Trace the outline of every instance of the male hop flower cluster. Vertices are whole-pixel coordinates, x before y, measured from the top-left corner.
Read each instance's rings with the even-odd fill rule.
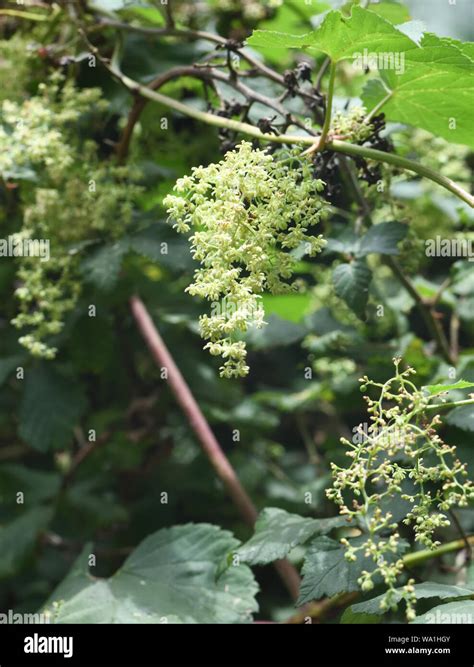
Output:
[[[336,110],[331,120],[331,134],[338,137],[350,138],[351,141],[361,143],[370,137],[374,129],[372,124],[366,122],[367,110],[361,106],[354,106],[348,110],[342,111]]]
[[[81,288],[80,258],[75,249],[82,244],[119,237],[131,222],[133,203],[139,190],[132,182],[132,168],[99,163],[97,144],[79,133],[81,118],[86,113],[106,112],[108,106],[98,89],[78,89],[57,72],[45,83],[40,84],[36,95],[19,102],[5,100],[0,106],[0,177],[5,181],[12,180],[21,184],[18,193],[22,216],[21,237],[29,239],[45,239],[51,243],[52,255],[48,262],[42,263],[32,256],[19,257],[17,276],[20,282],[15,294],[19,302],[19,312],[12,322],[15,327],[27,331],[18,341],[34,356],[53,359],[57,351],[47,340],[62,331],[66,314],[75,307]]]
[[[372,424],[367,431],[360,425],[360,432],[365,437],[341,440],[350,448],[347,454],[352,460],[350,466],[346,468],[332,464],[333,484],[326,494],[340,507],[340,512],[356,523],[366,537],[366,541],[355,546],[344,540],[347,561],[355,561],[359,550],[374,561],[374,568],[371,572],[363,571],[359,583],[365,592],[374,588],[374,577],[381,577],[389,588],[381,603],[384,609],[396,608],[399,597],[395,592],[396,580],[403,570],[403,562],[399,557],[401,544],[397,524],[390,509],[399,497],[411,506],[402,522],[413,527],[415,540],[430,548],[439,546],[432,538],[436,530],[450,524],[445,513],[455,506],[466,506],[469,500],[474,498],[474,485],[467,478],[466,466],[456,458],[455,448],[444,443],[435,430],[441,422],[438,415],[430,416],[432,396],[418,389],[410,379],[414,369],[399,370],[400,359],[395,359],[395,375],[384,383],[375,382],[363,377],[361,390],[367,393],[368,387],[376,387],[381,395],[375,400],[365,395]],[[408,620],[414,619],[414,604],[413,583],[410,579],[401,593],[406,603]]]
[[[219,355],[226,360],[220,370],[223,377],[245,376],[248,372],[245,343],[234,338],[240,332],[245,332],[251,323],[260,328],[263,324],[263,310],[258,301],[265,290],[275,293],[292,290],[291,279],[294,267],[294,258],[289,251],[301,246],[310,257],[319,252],[325,243],[321,237],[312,235],[309,230],[320,221],[327,211],[326,203],[319,194],[325,185],[312,177],[310,162],[300,161],[298,153],[281,151],[273,155],[243,142],[219,163],[193,169],[192,174],[177,181],[175,188],[176,195],[166,197],[164,203],[179,232],[187,233],[192,229],[191,244],[193,256],[202,264],[187,291],[213,302],[233,302],[238,308],[218,308],[216,313],[200,318],[201,335],[209,341],[205,347],[214,355]]]

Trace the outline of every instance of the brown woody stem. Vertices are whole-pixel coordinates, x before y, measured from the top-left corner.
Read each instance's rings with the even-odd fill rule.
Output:
[[[131,311],[155,361],[159,366],[167,370],[168,382],[177,401],[188,419],[190,425],[197,437],[203,450],[239,512],[243,518],[250,526],[254,526],[257,516],[257,511],[252,501],[238,478],[234,469],[220,446],[191,391],[159,333],[146,307],[138,296],[133,296],[130,301]],[[300,581],[299,576],[295,568],[286,560],[275,561],[275,567],[294,600],[298,597]]]

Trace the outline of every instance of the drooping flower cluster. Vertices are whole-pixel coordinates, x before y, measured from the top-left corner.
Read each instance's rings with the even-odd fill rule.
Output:
[[[131,220],[132,203],[138,189],[129,182],[130,169],[99,163],[96,143],[80,138],[79,125],[82,115],[93,108],[97,112],[108,108],[97,89],[77,89],[56,72],[47,83],[40,84],[37,95],[19,102],[5,100],[0,108],[0,175],[4,182],[18,186],[23,228],[12,230],[17,238],[46,242],[51,246],[47,262],[28,255],[17,257],[19,285],[15,293],[20,305],[20,313],[12,320],[13,326],[26,331],[18,341],[35,356],[53,359],[57,350],[46,339],[61,332],[65,315],[75,306],[80,290],[79,257],[75,252],[75,245],[119,236]]]
[[[247,372],[245,342],[235,339],[235,334],[246,331],[250,323],[260,327],[264,324],[261,294],[266,290],[274,293],[292,290],[291,279],[295,258],[288,252],[303,245],[304,252],[311,256],[320,251],[324,244],[322,237],[312,235],[310,230],[325,214],[326,204],[320,195],[324,183],[312,177],[310,163],[299,161],[297,153],[280,152],[275,155],[252,148],[250,143],[244,142],[234,151],[228,152],[220,163],[193,169],[192,174],[177,181],[174,194],[166,197],[164,203],[179,233],[187,233],[192,230],[191,243],[193,255],[202,265],[194,274],[194,282],[187,288],[188,292],[213,302],[211,315],[200,317],[201,335],[209,341],[205,347],[214,355],[221,355],[226,360],[220,371],[224,377],[245,376]]]
[[[80,116],[92,106],[101,106],[99,89],[90,89],[78,91],[59,74],[55,73],[47,82],[39,84],[37,94],[20,102],[4,100],[0,108],[0,175],[4,180],[29,177],[35,179],[38,175],[35,170],[39,171],[41,176],[54,179],[61,176],[72,164],[71,148],[65,138],[65,128],[69,125],[77,122]]]
[[[382,602],[383,609],[396,608],[399,597],[395,592],[396,580],[403,570],[403,561],[399,558],[400,540],[397,523],[391,510],[394,501],[398,498],[409,503],[410,508],[402,522],[413,527],[415,540],[432,549],[438,545],[433,539],[434,531],[450,524],[446,511],[455,506],[465,507],[474,496],[474,485],[467,478],[466,466],[457,459],[455,448],[444,443],[435,430],[441,421],[438,415],[431,416],[430,404],[432,396],[418,389],[410,379],[414,369],[399,370],[400,359],[395,359],[395,376],[384,383],[375,382],[363,377],[361,389],[366,392],[369,386],[377,388],[380,394],[376,401],[366,396],[371,422],[370,426],[359,425],[352,442],[342,439],[349,449],[346,454],[352,459],[349,467],[340,467],[333,463],[333,486],[326,493],[340,508],[340,513],[345,515],[360,528],[367,539],[356,547],[344,539],[347,560],[355,561],[359,550],[374,561],[374,570],[362,572],[359,582],[363,591],[372,590],[375,576],[381,576],[388,588]],[[409,580],[401,595],[407,606],[407,616],[410,621],[415,617],[414,604],[413,581]]]

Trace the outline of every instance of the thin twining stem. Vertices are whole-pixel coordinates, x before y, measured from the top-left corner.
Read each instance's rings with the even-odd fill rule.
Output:
[[[254,526],[257,516],[257,511],[251,499],[242,485],[234,469],[219,444],[190,389],[158,331],[147,309],[138,296],[133,296],[130,301],[131,311],[143,337],[156,363],[162,368],[166,368],[168,383],[177,401],[184,413],[200,444],[202,449],[242,517],[250,526]],[[294,599],[298,598],[300,583],[298,572],[288,560],[277,560],[274,564],[283,582]]]
[[[465,548],[465,541],[462,537],[461,539],[446,543],[434,549],[428,549],[406,554],[403,558],[404,565],[410,567],[416,566],[428,560],[439,557],[445,554]],[[474,536],[471,535],[466,537],[467,542],[474,547]]]
[[[304,153],[309,154],[315,151],[323,151],[327,143],[330,129],[333,103],[336,68],[336,63],[332,60],[330,63],[330,69],[327,100],[324,122],[319,140],[313,146]]]
[[[432,404],[426,407],[426,410],[433,411],[438,411],[441,409],[452,409],[466,406],[470,405],[474,405],[474,398],[468,399],[457,401],[448,402]]]
[[[183,114],[212,126],[221,127],[245,134],[262,141],[285,144],[309,145],[314,146],[316,141],[312,136],[283,134],[277,135],[262,132],[251,124],[231,119],[224,118],[186,105],[179,101],[152,90],[132,79],[102,60],[103,63],[116,78],[127,88],[131,91]],[[474,197],[449,178],[419,163],[395,154],[349,143],[344,141],[332,139],[325,144],[327,149],[348,155],[361,157],[389,164],[413,172],[430,180],[443,187],[474,208]]]

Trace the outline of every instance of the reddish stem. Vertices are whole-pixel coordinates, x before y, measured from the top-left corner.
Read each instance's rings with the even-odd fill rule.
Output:
[[[257,510],[237,476],[234,469],[221,448],[187,384],[152,320],[145,306],[139,297],[133,296],[130,301],[132,313],[156,363],[167,370],[168,381],[177,401],[188,419],[191,426],[200,442],[202,448],[241,515],[248,524],[254,526],[257,516]],[[294,599],[298,597],[300,578],[295,568],[286,560],[275,561],[275,566],[287,588]]]

